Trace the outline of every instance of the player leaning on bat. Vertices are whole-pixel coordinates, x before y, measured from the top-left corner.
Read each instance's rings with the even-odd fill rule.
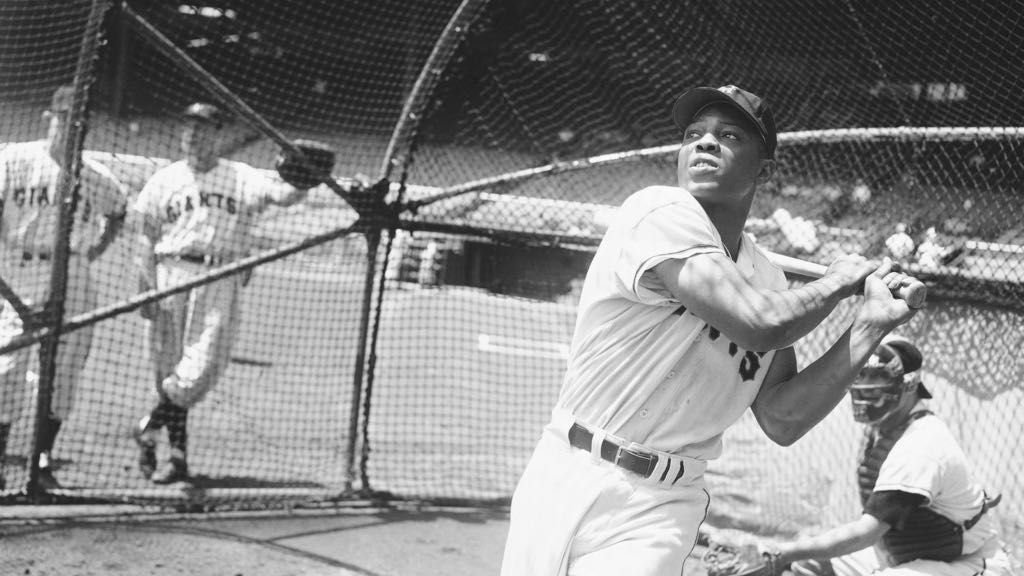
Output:
[[[45,117],[48,124],[45,140],[8,144],[0,153],[0,274],[15,292],[14,296],[38,313],[50,297],[50,283],[60,206],[57,200],[64,167],[69,120],[75,91],[72,85],[63,85],[55,91]],[[123,222],[127,195],[124,187],[106,166],[83,156],[78,176],[77,189],[79,197],[70,234],[64,314],[68,317],[91,310],[97,304],[90,265],[111,245]],[[35,447],[40,451],[39,482],[46,491],[60,487],[53,473],[51,453],[63,422],[70,415],[78,382],[85,367],[92,343],[93,329],[88,327],[60,336],[51,403]],[[25,381],[33,347],[25,347],[0,357],[0,489],[4,483],[2,467],[9,434],[28,400],[29,389]],[[28,329],[11,301],[4,300],[0,317],[0,342],[6,343]]]
[[[335,156],[324,147],[306,149],[311,164],[298,163],[287,155],[278,160],[278,169],[287,186],[272,181],[247,164],[218,157],[226,120],[224,112],[209,103],[196,103],[186,108],[180,146],[186,158],[157,171],[143,187],[133,208],[139,224],[137,263],[141,291],[171,287],[208,271],[210,267],[246,256],[251,245],[250,230],[256,215],[270,205],[289,206],[305,199],[309,188],[329,176]],[[160,485],[187,479],[187,418],[189,410],[214,387],[227,366],[239,323],[239,290],[243,284],[242,275],[235,275],[166,298],[143,308],[142,315],[150,320],[150,347],[155,367],[157,403],[136,427],[135,437],[139,447],[139,467],[143,476]],[[166,428],[170,448],[168,461],[157,470],[156,448],[159,429]]]
[[[823,278],[794,289],[743,231],[756,190],[773,176],[776,129],[770,110],[760,97],[733,86],[691,89],[677,100],[671,113],[684,138],[678,156],[678,186],[653,186],[636,192],[624,202],[598,248],[584,282],[568,365],[559,398],[514,494],[502,575],[678,575],[694,546],[710,501],[703,475],[707,462],[721,455],[723,433],[749,407],[769,439],[786,446],[801,437],[834,408],[881,339],[916,313],[889,291],[906,280],[886,261],[879,265],[854,254],[836,259]],[[851,325],[821,357],[799,371],[792,345],[824,320],[840,301],[861,294]]]
[[[865,443],[857,473],[863,514],[857,519],[832,529],[776,545],[753,542],[735,542],[718,535],[711,545],[735,553],[736,565],[755,564],[767,553],[768,562],[762,576],[776,576],[789,566],[794,576],[967,576],[979,575],[1008,576],[1014,572],[1002,543],[999,524],[992,510],[998,504],[1000,497],[989,498],[975,478],[968,459],[945,423],[930,411],[926,401],[933,396],[923,386],[919,370],[924,360],[921,351],[906,338],[890,336],[877,348],[850,389],[854,418],[866,426]],[[720,576],[711,564],[708,568],[709,576]]]

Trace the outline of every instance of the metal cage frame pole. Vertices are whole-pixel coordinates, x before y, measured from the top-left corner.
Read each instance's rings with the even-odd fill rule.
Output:
[[[399,199],[404,191],[405,174],[411,161],[411,154],[399,160],[398,153],[400,145],[409,148],[428,102],[447,65],[475,19],[488,0],[463,0],[452,15],[421,70],[405,102],[386,149],[380,169],[380,180],[386,182],[395,167],[402,163],[403,173]],[[364,285],[364,301],[360,317],[358,343],[354,365],[347,446],[345,454],[346,470],[346,491],[350,491],[353,480],[357,475],[355,468],[356,449],[359,430],[361,406],[363,402],[363,382],[367,369],[368,347],[375,347],[375,343],[369,341],[371,311],[373,304],[373,287],[377,272],[376,259],[383,230],[394,225],[394,221],[370,222],[375,229],[365,234],[367,246],[367,267]],[[375,353],[370,349],[369,354],[371,361],[375,361]],[[370,398],[368,389],[366,399]],[[366,418],[370,415],[367,409]]]
[[[39,352],[39,375],[34,429],[31,443],[29,477],[26,488],[30,500],[37,503],[40,498],[39,473],[39,440],[47,425],[52,402],[53,384],[56,373],[56,361],[65,310],[71,230],[78,199],[79,177],[82,161],[82,150],[84,143],[89,92],[93,81],[105,13],[110,6],[110,0],[93,0],[84,30],[73,80],[74,89],[70,115],[66,121],[62,168],[55,201],[59,209],[58,223],[49,284],[49,294],[42,314],[43,322],[52,324],[52,331],[41,342]]]

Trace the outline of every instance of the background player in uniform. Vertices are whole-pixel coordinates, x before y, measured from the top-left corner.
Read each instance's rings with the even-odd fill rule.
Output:
[[[272,181],[247,164],[219,158],[218,151],[225,119],[219,108],[204,102],[187,107],[180,145],[186,158],[157,171],[144,186],[133,208],[140,221],[138,265],[141,291],[174,286],[209,270],[209,266],[246,256],[250,243],[250,228],[257,214],[271,204],[288,206],[305,199],[308,191]],[[187,479],[187,412],[212,389],[228,364],[239,321],[239,292],[243,275],[233,275],[144,307],[142,313],[150,322],[150,345],[156,372],[157,404],[137,425],[135,436],[140,448],[139,466],[143,476],[162,484]],[[166,426],[171,456],[161,470],[156,470],[157,431]]]
[[[674,103],[673,120],[684,132],[678,159],[679,187],[655,186],[638,191],[624,202],[598,248],[584,282],[566,375],[556,406],[514,494],[502,570],[504,576],[570,574],[679,575],[695,543],[710,501],[702,478],[707,461],[720,455],[723,433],[749,406],[768,437],[782,445],[793,443],[831,411],[881,339],[915,312],[889,292],[907,279],[856,255],[837,258],[822,279],[789,291],[785,277],[743,233],[755,191],[773,175],[776,129],[770,110],[758,96],[733,86],[691,89]],[[819,324],[840,301],[861,291],[865,294],[850,326],[821,358],[798,373],[792,344]]]
[[[1012,575],[1010,561],[1003,548],[998,521],[990,510],[999,500],[990,500],[973,476],[969,462],[947,426],[931,412],[925,400],[932,397],[921,382],[922,353],[912,342],[892,335],[878,347],[850,390],[855,420],[866,425],[865,444],[857,475],[864,512],[859,519],[825,532],[774,547],[748,543],[741,546],[722,541],[717,542],[740,549],[740,555],[756,556],[766,549],[777,555],[776,564],[781,567],[791,563],[795,576],[865,576],[872,574],[939,576]]]
[[[65,152],[67,117],[71,110],[74,87],[62,86],[55,91],[50,108],[44,115],[49,124],[45,140],[10,144],[0,151],[0,199],[3,203],[0,231],[0,274],[21,299],[38,310],[49,297],[49,285],[59,214],[57,198]],[[90,264],[104,252],[119,231],[125,215],[126,190],[106,167],[83,156],[79,179],[79,199],[71,233],[65,310],[68,317],[95,308],[96,296],[90,277]],[[62,336],[58,348],[57,366],[50,410],[37,446],[40,451],[40,482],[45,490],[59,487],[52,473],[51,452],[62,423],[71,411],[77,382],[86,363],[91,346],[93,331],[90,326]],[[29,364],[31,346],[0,357],[0,467],[12,425],[22,411],[26,397],[25,380]],[[23,322],[6,300],[0,318],[0,342],[8,342],[23,332]]]

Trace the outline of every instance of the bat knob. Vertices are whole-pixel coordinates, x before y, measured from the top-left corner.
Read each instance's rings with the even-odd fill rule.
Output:
[[[918,309],[924,306],[927,296],[927,286],[918,280],[914,279],[899,289],[899,297],[904,300],[910,308]]]

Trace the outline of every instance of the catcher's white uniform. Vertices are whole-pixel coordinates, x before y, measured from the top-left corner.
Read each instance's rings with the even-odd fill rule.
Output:
[[[0,227],[0,275],[26,304],[40,306],[49,298],[50,280],[59,214],[56,200],[61,177],[61,166],[51,157],[49,140],[8,144],[0,153],[0,199],[2,203],[2,223]],[[80,173],[79,200],[71,232],[65,307],[66,316],[81,314],[95,307],[96,295],[93,289],[87,252],[98,242],[104,226],[104,217],[123,217],[127,191],[104,165],[84,157]],[[62,337],[58,347],[57,367],[50,412],[58,419],[64,420],[71,410],[76,383],[86,363],[92,340],[92,328],[82,328]],[[26,376],[32,347],[26,347],[0,357],[0,425],[17,420],[26,399]],[[0,341],[5,343],[22,333],[22,321],[9,303],[4,301],[0,319]]]
[[[985,498],[984,492],[973,476],[965,454],[944,422],[934,415],[927,415],[913,421],[897,441],[880,467],[874,491],[898,491],[925,496],[928,508],[960,524],[977,515]],[[836,576],[866,576],[872,574],[891,576],[970,576],[983,573],[998,576],[1010,576],[1012,570],[1008,557],[1003,550],[996,511],[990,510],[981,516],[977,523],[963,533],[963,556],[951,562],[919,559],[893,566],[882,542],[856,553],[831,559]],[[926,402],[919,402],[914,411],[927,410]]]
[[[699,203],[685,189],[657,185],[635,193],[622,205],[598,249],[583,286],[568,368],[557,404],[514,495],[502,572],[504,576],[551,574],[610,574],[678,575],[694,545],[710,500],[702,479],[707,460],[720,456],[723,432],[752,404],[775,353],[745,351],[699,318],[685,310],[651,270],[662,261],[727,252],[718,233]],[[747,236],[734,260],[744,276],[756,286],[785,290],[785,274],[771,263]],[[655,454],[653,469],[636,471],[634,453],[648,463]],[[601,456],[603,446],[605,455],[635,470],[631,472]],[[592,452],[572,446],[589,444]],[[630,452],[619,451],[614,444],[626,447]]]
[[[256,214],[288,192],[285,188],[244,163],[220,159],[212,169],[198,174],[184,161],[175,162],[155,173],[144,186],[133,208],[158,234],[153,245],[156,277],[149,281],[159,289],[181,283],[208,270],[209,266],[243,257],[250,246],[250,230]],[[151,346],[159,387],[177,405],[186,409],[200,401],[214,385],[228,363],[238,324],[238,296],[242,275],[234,275],[164,299],[153,306],[150,330]]]

